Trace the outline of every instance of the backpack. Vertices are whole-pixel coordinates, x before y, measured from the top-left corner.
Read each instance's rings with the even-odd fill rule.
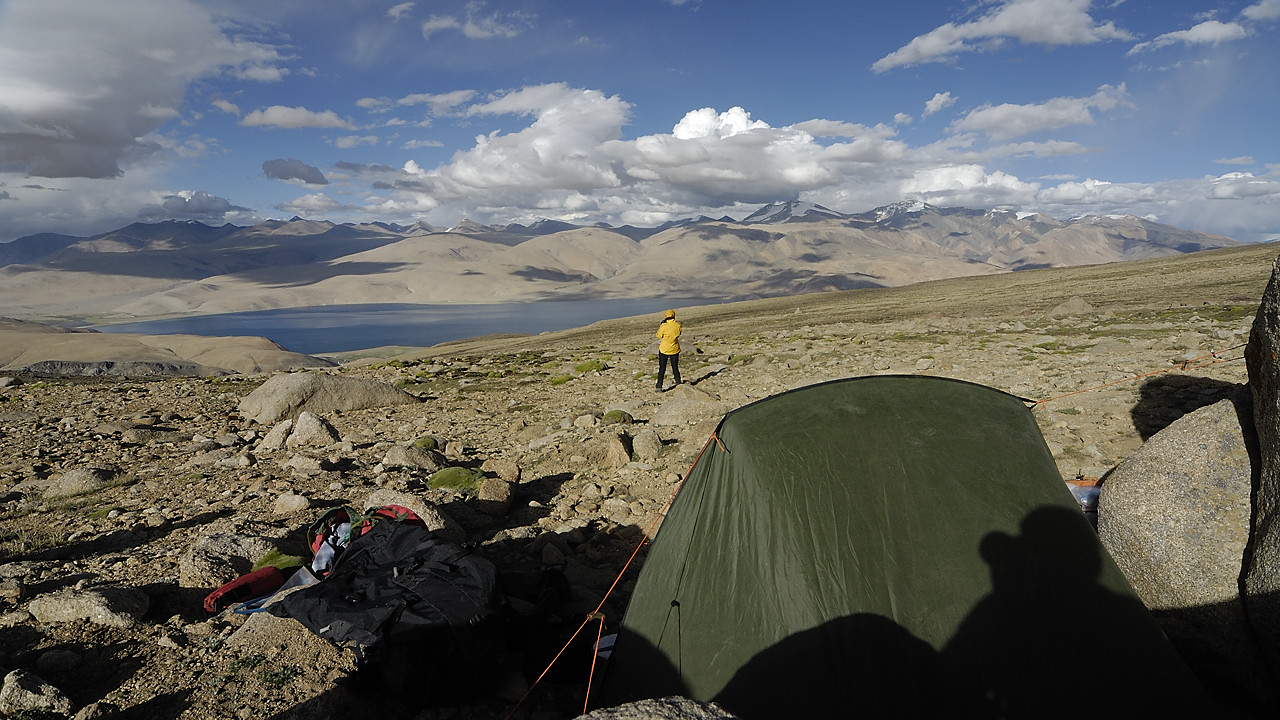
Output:
[[[344,507],[329,511],[311,527],[311,541],[319,559],[332,546],[334,559],[322,570],[323,580],[292,592],[266,609],[275,615],[293,617],[320,636],[357,651],[357,670],[352,679],[358,689],[397,693],[407,705],[425,705],[474,697],[490,690],[499,677],[503,656],[503,602],[494,564],[434,534],[409,510],[391,505],[361,516]]]
[[[367,532],[379,521],[390,520],[409,523],[425,527],[425,522],[410,509],[399,505],[387,505],[372,508],[363,513],[345,505],[332,508],[323,513],[307,530],[307,540],[313,559],[311,570],[318,577],[323,577],[327,574],[335,559],[346,547],[352,538],[360,536]]]

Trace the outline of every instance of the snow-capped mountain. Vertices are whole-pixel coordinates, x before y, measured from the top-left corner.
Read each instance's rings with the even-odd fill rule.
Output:
[[[875,222],[882,223],[910,214],[916,214],[936,209],[927,203],[918,201],[899,201],[886,206],[876,208],[860,217],[867,217]]]

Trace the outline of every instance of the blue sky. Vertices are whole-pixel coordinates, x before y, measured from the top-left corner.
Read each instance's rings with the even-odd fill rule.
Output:
[[[89,236],[138,221],[173,219],[244,225],[295,216],[339,222],[526,223],[541,219],[645,225],[701,214],[741,218],[768,201],[799,199],[854,213],[903,199],[940,205],[1039,211],[1061,219],[1090,213],[1128,214],[1250,241],[1280,239],[1280,0],[904,0],[894,3],[853,0],[422,0],[415,2],[332,0],[0,0],[0,242],[43,231]]]

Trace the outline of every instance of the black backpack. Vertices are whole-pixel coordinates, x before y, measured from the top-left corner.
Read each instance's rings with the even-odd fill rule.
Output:
[[[359,689],[394,693],[415,704],[426,705],[475,697],[490,690],[500,677],[504,650],[501,596],[496,569],[491,562],[437,536],[417,523],[379,521],[341,550],[324,580],[296,591],[268,607],[274,615],[294,617],[321,637],[357,650],[358,670],[352,678]]]

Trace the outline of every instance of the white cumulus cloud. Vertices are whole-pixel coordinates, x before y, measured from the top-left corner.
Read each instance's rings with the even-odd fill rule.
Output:
[[[1089,13],[1092,0],[1004,0],[977,20],[960,24],[948,23],[913,39],[906,45],[876,61],[871,67],[877,73],[903,66],[951,60],[957,53],[974,51],[1006,39],[1015,39],[1023,43],[1051,46],[1082,45],[1112,40],[1128,40],[1133,35],[1109,22],[1098,22]]]
[[[437,94],[422,93],[406,95],[395,101],[398,106],[407,106],[426,105],[433,115],[442,116],[450,114],[459,106],[472,100],[478,94],[473,90],[466,89]]]
[[[733,107],[722,113],[718,113],[712,108],[703,108],[687,113],[673,129],[672,134],[677,139],[689,139],[709,137],[727,138],[756,129],[768,129],[768,124],[761,121],[752,121],[749,112],[739,107]]]
[[[923,114],[927,117],[955,104],[956,100],[949,92],[941,92],[934,95],[931,99],[926,102]]]
[[[1280,179],[1265,177],[1255,177],[1252,173],[1243,172],[1239,173],[1231,173],[1211,179],[1211,189],[1208,196],[1214,199],[1235,199],[1280,196]]]
[[[1126,87],[1122,84],[1117,87],[1104,85],[1092,96],[1084,98],[1068,97],[1053,98],[1041,104],[1017,104],[985,105],[978,108],[952,123],[951,130],[958,132],[981,132],[996,140],[1003,140],[1038,132],[1076,125],[1088,125],[1094,122],[1093,111],[1108,111],[1127,101]]]
[[[1250,21],[1259,22],[1263,22],[1274,21],[1280,18],[1280,0],[1263,0],[1244,9],[1240,15]]]
[[[1196,25],[1190,29],[1165,33],[1148,42],[1140,43],[1131,48],[1128,55],[1157,49],[1175,44],[1198,45],[1215,45],[1240,39],[1249,35],[1248,31],[1243,25],[1233,22],[1226,23],[1216,20],[1209,20]]]
[[[224,99],[216,99],[211,102],[212,105],[219,110],[225,113],[239,116],[240,112],[240,108],[235,104]]]
[[[1037,183],[1027,183],[1012,175],[1000,171],[990,172],[978,165],[959,165],[934,167],[915,171],[910,178],[901,183],[900,188],[904,197],[919,198],[937,204],[940,200],[946,204],[968,204],[978,197],[986,199],[988,205],[1004,204],[995,200],[1003,198],[1005,203],[1014,198],[1024,198],[1035,193],[1039,187]]]
[[[239,123],[246,126],[272,126],[290,129],[309,128],[325,128],[354,129],[353,124],[330,110],[320,111],[312,111],[302,107],[291,107],[276,105],[267,108],[250,112]]]
[[[529,213],[565,218],[589,211],[634,219],[641,216],[661,221],[691,210],[770,201],[811,190],[836,186],[852,175],[869,172],[881,163],[900,161],[907,155],[907,145],[895,139],[892,126],[868,126],[818,119],[776,129],[739,106],[722,111],[705,107],[687,112],[668,132],[622,140],[632,107],[621,99],[557,83],[524,88],[457,109],[461,116],[510,115],[532,118],[525,128],[508,132],[494,131],[476,137],[474,146],[453,156],[448,163],[427,170],[414,160],[406,162],[397,202],[409,202],[414,195],[429,196],[443,206],[466,204],[472,217],[484,208],[526,208]],[[838,139],[830,144],[818,143],[818,136]]]

